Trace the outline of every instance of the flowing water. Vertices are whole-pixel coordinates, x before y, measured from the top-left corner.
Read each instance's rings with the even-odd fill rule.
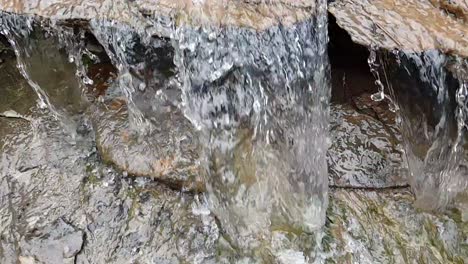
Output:
[[[463,59],[450,57],[437,51],[428,51],[423,53],[395,52],[381,52],[377,64],[375,56],[376,50],[371,50],[371,56],[374,63],[370,64],[377,79],[380,96],[390,98],[398,104],[399,114],[399,121],[405,145],[405,154],[407,159],[409,171],[407,177],[418,199],[417,203],[420,207],[430,210],[444,209],[452,204],[455,197],[466,190],[468,186],[468,177],[466,153],[466,81],[463,72],[466,63]],[[384,75],[389,95],[385,95],[383,86],[379,78],[379,73]]]
[[[271,239],[271,232],[278,230],[293,232],[315,232],[323,226],[328,202],[328,190],[326,161],[328,118],[328,104],[330,91],[328,59],[326,49],[328,39],[327,28],[326,1],[316,1],[306,19],[294,25],[283,25],[279,17],[269,28],[262,31],[234,26],[219,27],[208,24],[196,26],[185,24],[175,27],[172,34],[177,70],[182,93],[181,109],[199,132],[202,148],[201,161],[209,208],[221,222],[228,241],[235,247],[247,251],[256,250]],[[91,20],[89,29],[103,47],[118,71],[118,75],[113,85],[120,88],[128,107],[129,121],[139,137],[143,137],[159,123],[150,121],[136,105],[134,99],[137,93],[145,93],[148,85],[159,86],[161,76],[150,71],[161,71],[150,67],[158,57],[153,51],[168,42],[152,36],[143,26],[135,28],[100,20]],[[18,67],[38,95],[41,104],[63,122],[67,120],[63,110],[51,101],[47,93],[35,80],[27,70],[27,62],[31,60],[30,43],[41,37],[33,25],[34,21],[11,15],[3,15],[4,33],[11,43],[18,59]],[[69,54],[70,62],[75,62],[78,70],[76,75],[83,85],[90,84],[81,59],[86,50],[80,40],[80,33],[53,22],[47,25],[51,32],[55,32]],[[152,105],[150,109],[158,112],[158,105]],[[165,91],[161,86],[152,89]],[[201,13],[202,18],[210,15]]]
[[[122,22],[105,20],[99,15],[79,26],[53,18],[49,21],[0,12],[0,29],[14,51],[19,72],[37,97],[38,105],[27,115],[9,110],[0,114],[0,126],[5,118],[19,120],[22,125],[0,127],[8,136],[0,140],[3,149],[0,172],[5,173],[6,188],[0,178],[0,202],[6,209],[0,209],[0,216],[13,215],[0,229],[9,231],[6,239],[0,241],[0,261],[29,263],[30,257],[52,263],[62,263],[62,257],[74,263],[244,263],[344,263],[409,262],[413,258],[425,262],[442,261],[460,263],[468,246],[468,229],[461,221],[465,216],[422,214],[412,207],[412,195],[407,191],[381,191],[372,185],[381,181],[393,189],[394,179],[365,177],[369,170],[358,164],[364,186],[373,190],[329,190],[327,156],[329,144],[330,72],[327,50],[327,0],[316,0],[309,3],[298,1],[289,6],[280,1],[236,12],[244,3],[230,2],[211,10],[189,6],[180,7],[173,22],[141,14],[127,1],[115,1],[114,16],[122,11]],[[466,138],[468,106],[467,97],[466,62],[434,51],[424,53],[384,52],[372,49],[368,62],[378,90],[371,99],[390,103],[390,111],[398,113],[408,167],[408,181],[417,196],[416,205],[428,209],[441,209],[451,204],[454,198],[468,188]],[[349,106],[335,107],[345,135],[338,133],[344,171],[353,174],[348,155],[395,176],[389,162],[387,155],[396,155],[396,138],[384,123]],[[53,9],[62,14],[79,12],[65,3]],[[91,73],[96,65],[108,65],[108,72]],[[432,243],[422,250],[417,240],[422,238]],[[98,1],[104,7],[114,6],[113,1]],[[361,147],[374,147],[363,156]],[[371,143],[365,142],[368,136],[376,137]],[[47,251],[36,250],[47,243]],[[406,183],[400,181],[397,188],[404,188]],[[113,163],[120,171],[103,162]]]
[[[324,224],[327,201],[327,170],[325,160],[327,145],[328,105],[330,90],[326,47],[327,43],[325,2],[318,1],[312,18],[289,27],[278,25],[261,32],[249,29],[231,27],[219,28],[207,26],[194,28],[190,26],[178,28],[176,34],[176,62],[183,85],[184,110],[187,116],[200,131],[203,150],[204,177],[207,185],[209,206],[218,217],[229,238],[234,241],[235,246],[248,249],[258,247],[258,236],[268,241],[271,231],[291,228],[308,232],[316,231]]]

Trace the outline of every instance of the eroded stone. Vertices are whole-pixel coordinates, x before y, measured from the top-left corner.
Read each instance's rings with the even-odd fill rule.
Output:
[[[329,210],[326,214],[329,218],[323,240],[324,251],[331,253],[324,258],[332,263],[429,263],[465,263],[468,259],[468,225],[460,221],[460,214],[456,212],[450,212],[434,214],[419,211],[413,207],[414,198],[409,189],[406,190],[372,191],[361,191],[339,190],[332,191]]]
[[[100,163],[93,148],[92,133],[88,133],[73,140],[47,112],[34,109],[36,115],[29,121],[13,118],[0,118],[0,221],[0,263],[7,263],[126,263],[130,262],[151,263],[173,263],[201,261],[212,257],[215,243],[218,237],[217,226],[213,217],[207,214],[200,216],[192,214],[192,206],[193,196],[181,194],[153,181],[143,178],[134,181],[128,177]],[[83,245],[83,232],[87,242]]]
[[[315,1],[293,0],[278,0],[265,2],[261,1],[188,1],[184,0],[168,1],[139,0],[135,1],[123,0],[98,0],[72,1],[50,0],[45,1],[37,0],[19,0],[15,1],[0,0],[0,10],[23,15],[34,15],[56,20],[75,20],[88,21],[92,19],[108,20],[126,24],[136,28],[143,28],[160,36],[170,37],[170,26],[173,22],[177,25],[188,24],[199,26],[199,24],[233,26],[239,26],[262,30],[278,24],[291,25],[311,17],[315,6]]]

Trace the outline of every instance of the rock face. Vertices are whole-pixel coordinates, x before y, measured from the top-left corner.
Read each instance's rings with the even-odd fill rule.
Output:
[[[73,145],[57,123],[35,116],[31,124],[25,120],[0,118],[0,125],[9,124],[10,130],[1,136],[0,181],[0,235],[0,263],[126,263],[130,261],[146,263],[167,263],[192,262],[198,258],[208,258],[212,255],[211,248],[218,236],[214,219],[208,215],[203,215],[205,223],[197,216],[192,214],[192,205],[193,196],[181,196],[178,192],[172,191],[163,185],[154,183],[147,179],[140,179],[135,182],[112,169],[99,163],[94,151],[87,140],[79,139]],[[37,130],[30,130],[31,125],[38,125]]]
[[[421,212],[413,207],[414,198],[409,190],[387,191],[359,191],[337,190],[332,192],[328,214],[329,219],[323,240],[324,250],[332,253],[326,258],[332,263],[466,263],[468,259],[468,224],[461,221],[461,211],[455,211],[444,214],[433,214]]]
[[[412,206],[414,200],[409,190],[387,191],[359,191],[335,189],[331,192],[326,225],[320,234],[304,234],[285,225],[268,242],[256,237],[269,254],[251,257],[242,256],[222,237],[225,233],[224,227],[195,195],[175,191],[149,177],[161,178],[166,183],[190,182],[196,157],[192,152],[196,146],[190,139],[192,132],[180,112],[168,105],[165,119],[157,118],[160,122],[153,132],[142,138],[135,137],[126,120],[127,110],[125,104],[115,97],[108,101],[94,104],[87,111],[81,112],[62,107],[64,116],[77,123],[64,133],[63,125],[46,110],[36,108],[36,97],[27,84],[13,69],[14,62],[0,63],[0,263],[73,263],[82,264],[105,263],[208,263],[285,263],[461,263],[468,262],[468,243],[467,209],[437,214],[420,212]],[[363,168],[362,157],[357,151],[348,152],[338,148],[349,145],[366,148],[365,154],[369,159],[366,171],[375,171],[371,178],[353,177],[366,175],[355,171],[332,177],[336,184],[354,184],[358,187],[391,186],[394,182],[391,173],[395,145],[392,139],[393,128],[384,128],[379,120],[385,120],[385,113],[360,101],[355,101],[355,107],[335,106],[336,155]],[[88,1],[89,10],[79,5],[72,9],[73,1],[0,1],[10,8],[25,8],[31,11],[44,9],[44,15],[56,13],[64,18],[119,16],[124,18],[128,12],[141,11],[134,5],[140,1]],[[68,106],[71,101],[81,106],[81,101],[75,96],[61,98],[71,90],[60,90],[52,84],[50,96],[53,103]],[[41,87],[51,83],[62,87],[50,76],[65,76],[44,66],[38,61],[33,67],[40,69]],[[100,150],[104,159],[133,174],[147,177],[134,178],[104,163],[96,149]],[[68,72],[66,82],[74,78],[75,70],[68,66],[57,68]],[[367,146],[380,146],[383,151],[367,150]],[[366,143],[370,135],[379,137]],[[49,66],[52,62],[47,56],[44,60]],[[179,183],[176,188],[187,187]]]
[[[355,108],[348,104],[331,106],[331,145],[328,152],[329,183],[334,186],[360,188],[380,188],[401,186],[406,184],[401,172],[402,162],[401,152],[398,149],[401,140],[401,136],[393,131],[383,122],[366,113],[360,112]]]
[[[444,10],[448,13],[454,15],[456,18],[464,20],[466,22],[468,22],[468,1],[464,0],[431,0],[434,6]]]
[[[337,23],[349,33],[354,41],[365,46],[375,46],[387,49],[396,49],[415,52],[437,49],[447,53],[468,57],[468,23],[466,19],[468,13],[467,0],[457,0],[453,1],[439,0],[366,0],[362,1],[348,0],[337,0],[330,4],[329,11],[336,17]]]
[[[52,264],[75,263],[75,258],[82,248],[84,240],[84,232],[76,229],[62,220],[63,219],[59,219],[41,230],[36,230],[22,239],[20,246],[22,250],[21,256],[19,258],[19,262],[23,264],[32,263],[48,263]]]

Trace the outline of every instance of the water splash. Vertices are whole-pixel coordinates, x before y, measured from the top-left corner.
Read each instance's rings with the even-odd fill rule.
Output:
[[[324,223],[327,204],[327,171],[325,159],[328,124],[328,105],[330,90],[328,78],[328,58],[326,53],[327,35],[326,1],[316,1],[316,9],[309,20],[299,22],[293,25],[275,25],[262,31],[241,27],[204,25],[200,26],[180,25],[175,33],[176,63],[180,71],[180,78],[183,84],[183,101],[186,115],[200,131],[203,150],[204,175],[207,186],[209,206],[221,222],[222,226],[233,246],[246,251],[261,247],[262,241],[269,241],[272,230],[300,231],[311,232],[320,228]]]

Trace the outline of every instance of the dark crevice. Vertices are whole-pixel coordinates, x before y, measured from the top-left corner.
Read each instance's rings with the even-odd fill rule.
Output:
[[[367,47],[354,43],[348,33],[337,24],[334,16],[329,12],[329,21],[328,25],[329,33],[329,39],[328,52],[330,60],[331,69],[332,91],[332,102],[339,103],[352,103],[351,98],[358,96],[364,93],[372,93],[376,91],[374,83],[374,78],[371,73],[367,61],[369,55],[369,51]]]
[[[0,62],[1,64],[4,60],[14,58],[15,55],[14,54],[13,50],[12,50],[7,38],[4,35],[0,34]]]

